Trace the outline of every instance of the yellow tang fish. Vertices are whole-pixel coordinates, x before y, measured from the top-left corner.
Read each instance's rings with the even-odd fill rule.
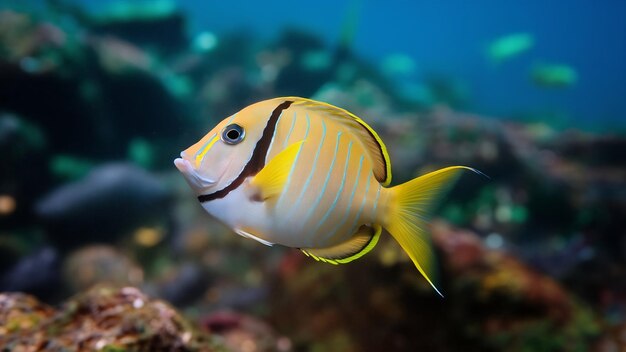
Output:
[[[309,256],[321,261],[336,264],[349,262],[364,255],[375,246],[384,227],[396,239],[431,286],[441,295],[433,282],[433,255],[426,227],[428,212],[439,197],[454,181],[464,169],[477,171],[469,167],[455,166],[438,170],[389,189],[391,170],[388,153],[378,134],[361,119],[345,110],[328,104],[298,97],[285,97],[262,101],[249,106],[222,121],[198,142],[187,149],[174,162],[198,196],[199,200],[206,211],[241,235],[268,245],[279,244],[300,249]]]

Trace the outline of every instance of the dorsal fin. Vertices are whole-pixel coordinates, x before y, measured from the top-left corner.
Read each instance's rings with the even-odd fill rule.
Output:
[[[384,186],[390,185],[391,179],[391,167],[387,150],[384,144],[378,135],[373,129],[357,116],[343,109],[326,103],[298,97],[290,97],[285,99],[294,100],[293,107],[301,106],[314,112],[320,113],[325,117],[332,119],[343,125],[350,131],[356,135],[366,151],[367,151],[373,165],[373,173],[377,180]]]

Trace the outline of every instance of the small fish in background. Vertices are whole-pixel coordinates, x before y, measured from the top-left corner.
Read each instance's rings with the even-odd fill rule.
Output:
[[[199,141],[184,151],[174,162],[194,191],[205,210],[239,234],[267,245],[279,244],[300,249],[307,255],[317,260],[334,264],[347,263],[364,255],[376,245],[384,227],[396,239],[431,286],[441,295],[435,284],[433,254],[426,228],[429,213],[439,199],[464,170],[477,171],[466,166],[453,166],[435,171],[394,187],[387,188],[391,181],[391,166],[387,150],[377,133],[361,119],[347,111],[328,104],[298,97],[286,97],[267,100],[249,106],[222,121]]]
[[[506,35],[499,38],[490,43],[487,49],[487,56],[493,61],[498,63],[509,60],[531,49],[534,44],[534,39],[532,35],[528,33],[515,33]]]
[[[539,64],[532,68],[530,73],[532,81],[538,86],[549,88],[565,88],[573,86],[578,81],[578,73],[573,67],[563,64]]]

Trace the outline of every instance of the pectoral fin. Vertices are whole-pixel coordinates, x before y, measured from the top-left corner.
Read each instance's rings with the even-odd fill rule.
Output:
[[[360,227],[353,237],[347,241],[334,246],[323,248],[311,248],[301,249],[302,252],[318,261],[334,264],[341,264],[350,262],[361,257],[374,248],[377,243],[381,233],[382,229],[379,225],[365,226]]]
[[[254,200],[261,201],[265,201],[271,198],[278,196],[283,190],[290,174],[294,163],[301,149],[304,140],[293,144],[286,148],[269,161],[261,171],[250,180],[250,185],[254,191],[253,193]]]
[[[243,237],[252,239],[257,241],[265,245],[269,246],[273,246],[275,244],[273,243],[260,238],[259,237],[254,235],[249,232],[245,231],[241,229],[234,229],[234,231],[238,234]]]

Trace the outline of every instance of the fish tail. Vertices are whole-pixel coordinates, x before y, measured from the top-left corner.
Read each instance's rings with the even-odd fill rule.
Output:
[[[430,213],[439,200],[452,186],[464,170],[469,170],[481,174],[477,170],[463,166],[452,166],[432,172],[389,189],[390,193],[388,212],[384,226],[396,240],[409,256],[416,267],[438,294],[443,297],[436,285],[437,279],[435,261],[429,233],[426,228]]]

